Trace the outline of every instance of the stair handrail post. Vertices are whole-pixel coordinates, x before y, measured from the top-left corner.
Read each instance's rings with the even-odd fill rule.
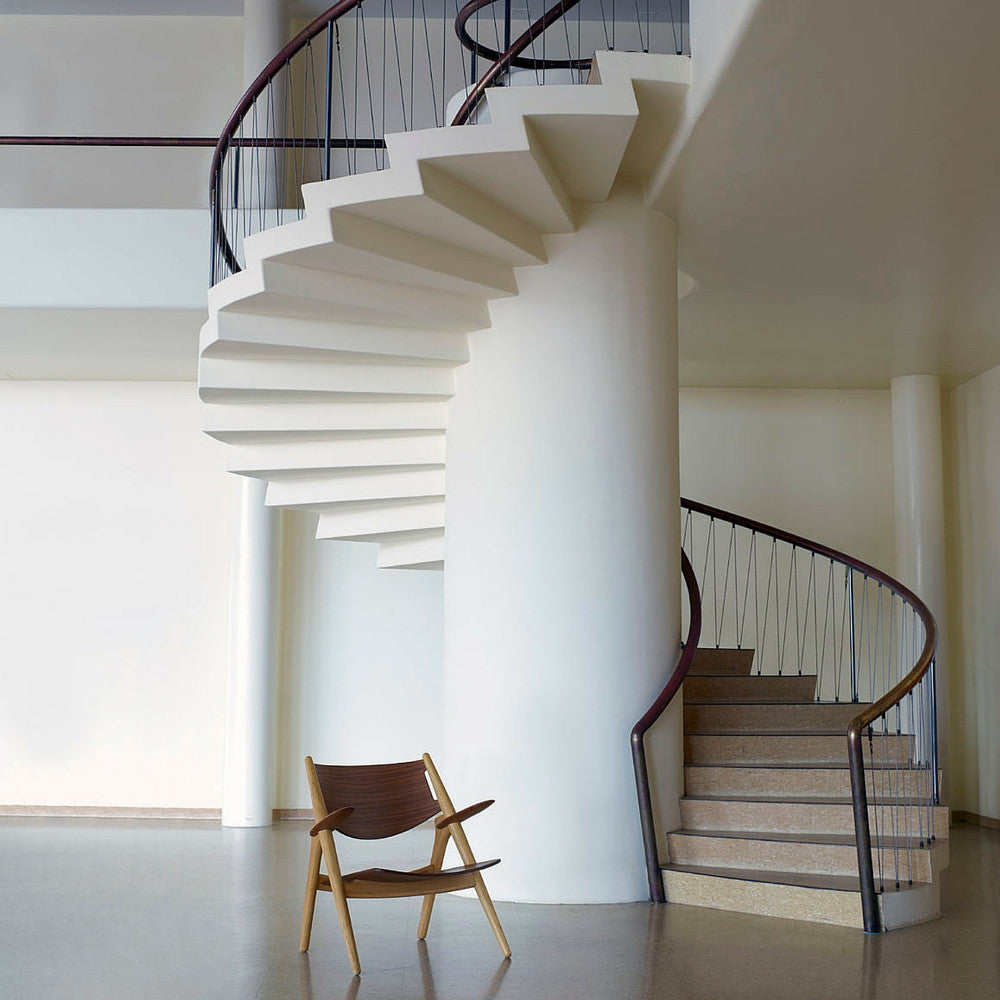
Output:
[[[848,732],[849,764],[852,787],[852,804],[855,828],[861,898],[864,929],[868,933],[881,933],[882,927],[874,879],[865,772],[864,767],[862,730],[853,723]]]
[[[681,549],[681,569],[689,600],[689,627],[677,665],[667,682],[650,707],[632,729],[630,738],[650,901],[657,904],[666,902],[659,862],[654,815],[644,745],[644,735],[668,706],[683,683],[696,653],[701,632],[702,620],[701,596],[695,572],[686,553]]]

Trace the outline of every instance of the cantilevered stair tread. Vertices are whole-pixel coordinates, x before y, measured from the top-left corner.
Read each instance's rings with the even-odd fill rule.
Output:
[[[797,833],[792,832],[689,829],[672,830],[669,836],[711,838],[721,838],[735,840],[750,840],[766,842],[795,843],[856,847],[856,839],[854,834]],[[876,839],[873,830],[872,837],[872,846],[887,849],[898,847],[902,848],[912,843],[912,838],[881,836]]]

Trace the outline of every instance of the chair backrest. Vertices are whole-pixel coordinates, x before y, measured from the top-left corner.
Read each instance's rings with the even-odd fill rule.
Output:
[[[340,832],[355,839],[381,839],[407,831],[438,814],[441,810],[428,785],[424,760],[397,763],[369,765],[314,765],[319,786],[328,812],[347,806],[354,806],[354,813],[338,827]]]

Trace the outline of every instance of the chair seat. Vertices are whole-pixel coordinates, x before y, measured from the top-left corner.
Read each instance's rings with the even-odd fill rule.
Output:
[[[387,883],[408,883],[475,873],[500,863],[500,859],[492,859],[471,865],[454,867],[437,871],[430,871],[425,868],[411,871],[403,871],[381,868],[372,868],[343,875],[343,882],[359,881]]]

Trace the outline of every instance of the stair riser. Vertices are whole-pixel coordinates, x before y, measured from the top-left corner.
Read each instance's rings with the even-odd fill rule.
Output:
[[[767,871],[807,872],[815,874],[858,876],[858,852],[854,844],[838,845],[728,838],[696,837],[672,834],[668,838],[669,857],[672,863],[705,866],[734,867]],[[945,866],[933,864],[931,848],[916,849],[911,852],[909,868],[905,852],[886,849],[872,851],[874,871],[883,871],[884,877],[895,876],[897,864],[901,878],[923,882],[931,880],[934,870]]]
[[[716,878],[681,872],[663,872],[663,880],[667,902],[800,920],[807,920],[863,929],[860,895],[856,893],[763,883],[745,882],[738,879]]]
[[[829,768],[796,768],[712,767],[689,766],[685,768],[685,793],[692,796],[757,796],[800,798],[846,797],[851,795],[851,783],[845,755],[844,766]],[[890,771],[875,769],[866,771],[866,788],[869,799],[910,798],[926,797],[930,792],[930,774],[925,771],[910,770]]]
[[[838,764],[847,766],[847,742],[845,733],[829,735],[768,736],[748,734],[722,735],[685,734],[685,762],[693,764]],[[909,736],[876,737],[875,750],[878,761],[905,762],[912,752],[913,737]]]
[[[850,804],[799,802],[770,802],[682,799],[680,803],[682,826],[687,829],[791,833],[854,834],[853,812]],[[869,807],[869,821],[873,836],[876,829],[897,836],[919,836],[927,821],[927,810],[913,807],[891,811],[885,808]],[[948,807],[936,807],[934,811],[935,833],[940,840],[948,837]],[[893,826],[893,811],[896,815]]]
[[[845,736],[850,722],[863,710],[863,706],[852,704],[763,705],[757,704],[735,705],[686,705],[684,709],[684,728],[687,733],[789,733],[842,732]]]
[[[812,703],[815,691],[815,675],[787,677],[739,676],[728,677],[706,676],[688,676],[683,687],[685,704],[706,703]]]
[[[753,664],[754,651],[745,649],[726,649],[698,648],[688,673],[688,678],[699,676],[749,676]]]

